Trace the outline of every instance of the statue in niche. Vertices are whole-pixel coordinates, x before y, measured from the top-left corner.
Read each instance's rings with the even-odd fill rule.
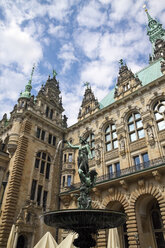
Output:
[[[89,144],[80,136],[79,142],[80,140],[80,145],[75,146],[70,143],[71,142],[65,141],[63,142],[67,143],[72,149],[77,149],[79,150],[78,157],[78,171],[81,183],[80,191],[80,195],[78,199],[78,207],[81,209],[90,209],[91,207],[91,198],[89,194],[91,189],[95,184],[96,182],[97,172],[94,170],[89,171],[88,159],[93,159]]]
[[[124,138],[121,134],[120,141],[120,150],[125,150],[125,143]]]
[[[123,157],[125,154],[125,141],[123,136],[121,134],[119,141],[120,153]]]
[[[152,126],[149,124],[148,123],[146,130],[147,130],[147,134],[149,139],[154,139],[154,134],[153,133]]]

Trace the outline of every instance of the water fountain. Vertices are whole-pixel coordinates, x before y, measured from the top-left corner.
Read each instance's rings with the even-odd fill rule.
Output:
[[[93,236],[97,234],[98,230],[103,229],[108,229],[112,228],[117,227],[125,223],[127,217],[124,213],[103,209],[92,209],[91,204],[92,206],[92,201],[90,195],[91,188],[95,186],[96,181],[97,173],[94,169],[89,171],[88,158],[92,159],[92,156],[89,145],[86,142],[81,136],[80,138],[80,145],[74,146],[67,141],[63,141],[68,144],[71,148],[79,150],[78,161],[78,171],[81,183],[80,190],[80,195],[78,198],[78,209],[60,210],[48,212],[44,213],[44,222],[48,225],[57,228],[73,231],[78,233],[78,238],[75,239],[73,243],[76,247],[83,248],[88,248],[96,246],[96,242]]]

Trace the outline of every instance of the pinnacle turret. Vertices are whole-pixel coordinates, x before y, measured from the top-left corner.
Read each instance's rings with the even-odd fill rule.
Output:
[[[25,91],[20,93],[20,97],[18,98],[29,98],[30,100],[31,95],[31,91],[32,87],[31,82],[32,84],[32,78],[34,71],[35,67],[33,66],[30,79],[25,87]]]
[[[149,13],[146,7],[147,6],[143,6],[145,7],[145,11],[147,15],[148,20],[147,33],[148,37],[149,35],[149,39],[152,44],[152,55],[153,57],[155,47],[155,43],[158,39],[163,40],[165,40],[165,29],[162,28],[162,24],[160,24],[157,20],[152,18]]]
[[[89,82],[85,82],[87,83],[84,83],[85,88],[86,87],[84,95],[82,102],[81,107],[79,111],[78,118],[78,120],[81,120],[85,118],[91,114],[92,114],[98,110],[99,108],[99,104],[97,99],[95,98],[94,93],[93,93]]]

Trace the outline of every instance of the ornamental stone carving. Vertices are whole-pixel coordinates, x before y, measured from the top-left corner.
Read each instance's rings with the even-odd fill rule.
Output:
[[[146,129],[148,141],[151,146],[155,144],[155,141],[152,127],[148,122]]]
[[[131,153],[133,151],[139,150],[146,147],[146,142],[144,138],[143,140],[139,140],[134,142],[130,144],[130,149]]]
[[[121,156],[125,155],[126,151],[125,150],[125,140],[123,136],[121,134],[119,141],[120,155],[123,155]]]

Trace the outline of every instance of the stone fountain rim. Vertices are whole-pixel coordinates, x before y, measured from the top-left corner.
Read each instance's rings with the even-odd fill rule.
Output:
[[[121,212],[105,209],[65,209],[61,210],[57,210],[44,213],[43,216],[45,224],[58,228],[75,231],[79,229],[89,229],[93,230],[106,229],[117,227],[123,224],[127,221],[128,218],[126,214]],[[116,221],[114,219],[115,217]]]
[[[124,213],[119,211],[117,211],[106,209],[62,209],[60,210],[55,210],[46,212],[41,216],[44,216],[51,213],[56,213],[60,212],[58,213],[65,212],[98,212],[102,213],[100,212],[109,213],[122,215],[126,217],[128,216]]]

